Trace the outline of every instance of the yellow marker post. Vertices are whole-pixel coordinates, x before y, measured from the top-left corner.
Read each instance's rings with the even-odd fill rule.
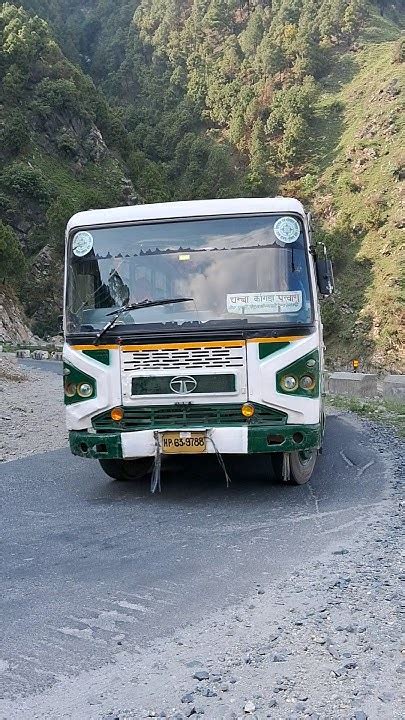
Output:
[[[357,372],[360,363],[359,359],[353,359],[352,362],[353,371],[356,372]]]

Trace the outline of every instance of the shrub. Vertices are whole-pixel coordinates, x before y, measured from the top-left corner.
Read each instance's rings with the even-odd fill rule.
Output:
[[[51,193],[45,179],[40,171],[23,162],[15,162],[5,168],[0,178],[0,184],[9,191],[15,193],[21,197],[25,196],[36,200],[41,203],[46,203],[50,198]]]

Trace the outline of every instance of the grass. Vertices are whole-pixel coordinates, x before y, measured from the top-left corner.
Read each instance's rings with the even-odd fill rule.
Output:
[[[400,436],[405,437],[405,403],[403,402],[385,399],[381,398],[377,400],[353,398],[337,395],[331,395],[326,397],[326,404],[335,408],[350,411],[364,417],[386,423],[394,427]]]

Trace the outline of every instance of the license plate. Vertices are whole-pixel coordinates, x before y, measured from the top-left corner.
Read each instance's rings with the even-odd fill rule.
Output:
[[[197,454],[206,452],[206,432],[183,432],[165,432],[161,434],[161,449],[164,454]]]

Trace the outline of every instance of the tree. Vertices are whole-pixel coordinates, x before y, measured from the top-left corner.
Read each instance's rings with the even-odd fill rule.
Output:
[[[17,278],[19,283],[23,277],[25,266],[25,260],[21,246],[12,228],[0,221],[0,281],[4,283],[9,280],[15,285]]]
[[[18,109],[14,109],[7,116],[3,127],[0,132],[0,142],[4,150],[12,155],[16,155],[27,146],[30,138],[30,133],[28,123],[26,118],[22,111]]]

